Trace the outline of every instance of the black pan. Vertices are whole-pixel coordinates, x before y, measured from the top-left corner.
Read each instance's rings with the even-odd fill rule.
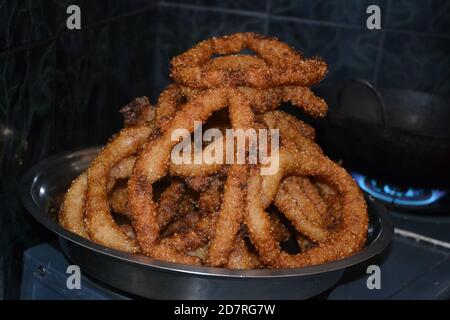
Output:
[[[329,112],[326,119],[314,123],[318,130],[319,141],[326,153],[336,160],[342,160],[345,168],[400,186],[450,189],[450,106],[449,99],[434,95],[415,91],[382,88],[376,89],[370,83],[360,80],[353,80],[345,83],[323,85],[315,88],[316,94],[324,98],[329,105]]]

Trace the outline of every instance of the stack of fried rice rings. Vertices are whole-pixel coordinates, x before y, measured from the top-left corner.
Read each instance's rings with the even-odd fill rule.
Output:
[[[286,112],[276,110],[282,103],[289,103],[313,117],[324,117],[327,111],[327,104],[308,88],[324,79],[327,69],[326,63],[318,58],[306,59],[299,53],[280,41],[252,33],[238,33],[232,35],[206,40],[172,59],[170,74],[173,81],[160,95],[156,106],[151,105],[146,97],[137,98],[122,109],[125,119],[124,128],[112,137],[88,168],[72,184],[65,196],[59,215],[59,223],[74,233],[111,248],[176,263],[236,269],[289,268],[315,265],[343,258],[360,250],[365,242],[368,225],[367,207],[361,192],[349,174],[326,156],[315,142],[315,129]],[[279,130],[279,170],[273,175],[262,175],[260,164],[174,164],[170,154],[177,141],[172,141],[170,133],[179,128],[194,132],[194,121],[200,121],[204,128],[233,129],[265,128]]]

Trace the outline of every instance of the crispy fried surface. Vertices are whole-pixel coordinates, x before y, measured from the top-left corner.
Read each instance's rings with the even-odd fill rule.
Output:
[[[74,180],[71,186],[66,193],[60,210],[59,217],[59,222],[62,226],[76,234],[85,238],[89,238],[85,225],[84,219],[85,199],[85,192],[87,188],[87,173],[83,172],[76,180]]]
[[[122,130],[100,153],[91,165],[87,172],[88,176],[88,184],[86,192],[86,210],[85,214],[87,230],[91,239],[101,244],[117,249],[128,252],[138,252],[139,248],[133,239],[128,238],[119,228],[112,217],[108,201],[107,189],[108,177],[108,172],[119,162],[135,153],[149,135],[150,131],[149,127],[130,127]]]
[[[327,70],[327,66],[322,60],[315,58],[305,60],[292,48],[274,38],[263,37],[254,33],[237,33],[232,35],[219,38],[213,38],[203,41],[188,51],[172,59],[171,64],[171,76],[177,83],[196,88],[213,88],[223,86],[247,86],[263,88],[282,85],[293,85],[310,86],[322,80]],[[238,53],[247,48],[255,52],[257,56],[267,63],[263,64],[251,58],[234,57],[240,62],[234,64],[232,69],[229,63],[222,68],[217,67],[224,58],[220,58],[218,63],[208,63],[214,54],[225,55]],[[235,67],[240,64],[240,68]]]

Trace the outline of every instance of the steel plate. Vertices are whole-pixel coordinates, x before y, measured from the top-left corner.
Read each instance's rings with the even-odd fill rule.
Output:
[[[346,268],[362,262],[380,253],[391,241],[393,233],[393,225],[384,207],[373,199],[367,198],[370,222],[368,238],[365,248],[352,256],[325,264],[300,268],[272,270],[233,270],[185,265],[161,261],[139,255],[130,254],[108,248],[74,234],[60,226],[51,215],[55,202],[59,201],[73,179],[86,168],[98,152],[98,147],[79,151],[61,154],[47,159],[30,169],[22,179],[21,195],[23,204],[35,219],[59,236],[61,245],[66,255],[88,275],[117,289],[139,296],[156,299],[303,299],[315,296],[332,287],[340,278]]]

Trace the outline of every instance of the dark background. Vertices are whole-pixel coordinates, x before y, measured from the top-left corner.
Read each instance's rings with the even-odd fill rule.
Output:
[[[197,42],[211,36],[243,31],[253,31],[277,37],[300,50],[307,56],[320,55],[328,62],[330,71],[325,81],[335,81],[350,78],[364,78],[381,87],[408,88],[450,96],[450,1],[440,0],[314,0],[216,1],[84,0],[0,0],[0,258],[0,297],[17,298],[20,277],[22,253],[25,248],[50,238],[49,234],[28,216],[20,204],[18,186],[23,172],[33,164],[50,155],[65,150],[103,143],[122,124],[118,109],[136,96],[147,95],[154,101],[163,87],[168,83],[168,62],[171,57],[182,52]],[[71,4],[79,4],[82,12],[82,30],[66,30],[66,7]],[[378,4],[382,11],[382,30],[366,30],[366,7],[371,4]]]

